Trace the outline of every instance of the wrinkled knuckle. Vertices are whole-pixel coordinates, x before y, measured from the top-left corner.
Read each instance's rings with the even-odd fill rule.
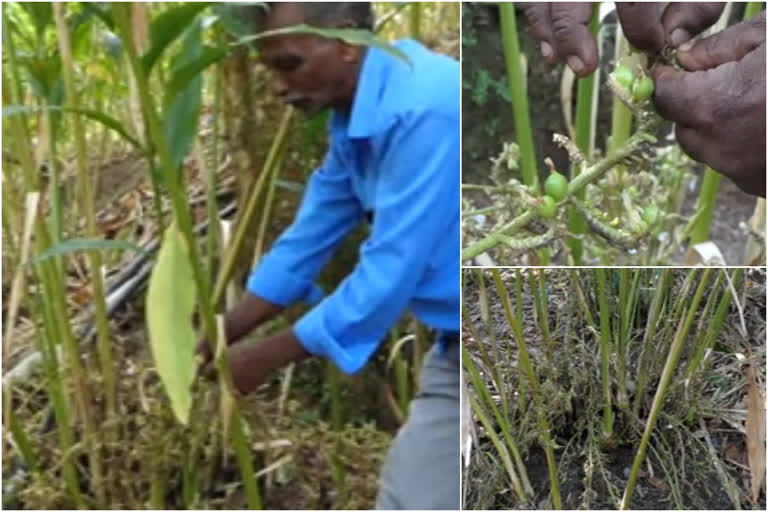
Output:
[[[564,41],[568,39],[573,32],[573,21],[569,17],[565,16],[561,16],[552,20],[552,31],[555,39],[559,41]]]

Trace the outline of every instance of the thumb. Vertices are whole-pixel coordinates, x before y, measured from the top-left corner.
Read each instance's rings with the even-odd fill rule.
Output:
[[[749,20],[739,23],[707,38],[700,40],[693,44],[685,44],[679,48],[677,55],[678,62],[688,71],[699,71],[714,68],[728,62],[736,62],[765,42],[765,11]]]

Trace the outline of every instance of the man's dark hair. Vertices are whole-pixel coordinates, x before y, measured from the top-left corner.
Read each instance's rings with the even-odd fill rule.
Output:
[[[374,30],[374,16],[371,2],[295,2],[300,4],[305,16],[305,22],[310,25],[326,28],[348,28]],[[265,6],[252,6],[248,8],[250,12],[248,17],[257,30],[263,30],[268,10],[284,2],[266,2]]]

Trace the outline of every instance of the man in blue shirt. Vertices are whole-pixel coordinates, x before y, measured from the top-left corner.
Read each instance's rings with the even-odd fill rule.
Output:
[[[408,420],[398,434],[382,473],[378,508],[458,509],[459,505],[459,352],[458,343],[460,291],[459,228],[460,73],[457,61],[434,53],[414,41],[401,41],[395,46],[408,56],[408,63],[378,48],[351,45],[338,40],[306,35],[283,35],[265,38],[259,47],[262,60],[272,71],[277,96],[311,116],[331,107],[330,147],[322,165],[310,176],[298,215],[249,277],[245,298],[226,316],[230,366],[235,385],[243,394],[254,390],[273,370],[315,354],[332,359],[345,373],[360,371],[406,310],[441,334],[422,371],[419,395],[413,400]],[[372,29],[373,21],[370,3],[273,3],[260,23],[260,29],[272,29],[304,23],[317,26]],[[325,298],[314,280],[344,236],[366,219],[371,220],[371,234],[361,246],[359,263],[335,291]],[[290,329],[253,344],[235,344],[244,335],[298,300],[316,305]]]

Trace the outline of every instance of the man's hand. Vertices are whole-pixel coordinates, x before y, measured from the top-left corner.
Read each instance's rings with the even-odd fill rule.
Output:
[[[309,357],[310,353],[306,351],[294,334],[292,330],[288,330],[256,343],[241,342],[231,345],[227,350],[227,354],[230,371],[235,388],[242,394],[247,394],[257,389],[269,376],[273,372],[289,363],[299,361]],[[215,362],[211,361],[203,371],[207,375],[213,375]]]
[[[765,143],[766,130],[765,111],[766,77],[765,12],[754,18],[738,24],[708,38],[701,40],[678,52],[678,60],[685,70],[681,71],[665,66],[656,66],[653,70],[655,85],[654,103],[660,116],[676,122],[676,140],[691,157],[730,177],[744,192],[765,197],[766,176]]]
[[[279,314],[285,308],[269,302],[253,294],[246,292],[240,302],[231,310],[227,314],[225,320],[225,337],[228,345],[235,343],[258,326]],[[196,352],[201,360],[201,365],[206,365],[211,361],[215,344],[211,345],[207,339],[201,339],[197,345]]]
[[[616,8],[624,35],[631,44],[638,49],[653,54],[658,54],[665,46],[678,47],[716,22],[725,7],[725,3],[703,2],[673,2],[667,3],[645,2],[616,2]]]
[[[586,2],[576,2],[572,3],[520,3],[528,24],[528,31],[533,38],[539,42],[542,55],[548,63],[565,62],[577,76],[583,77],[593,72],[598,64],[598,51],[595,39],[589,29],[589,25],[593,7],[592,3]]]

